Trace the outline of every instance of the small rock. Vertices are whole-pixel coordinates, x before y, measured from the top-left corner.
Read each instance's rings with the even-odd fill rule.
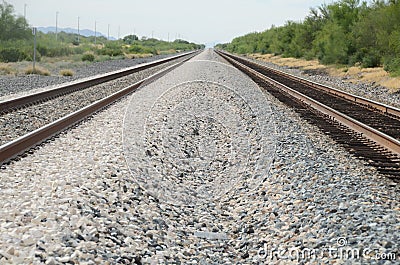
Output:
[[[56,264],[56,260],[52,257],[50,257],[46,260],[45,264],[48,265],[55,265]]]

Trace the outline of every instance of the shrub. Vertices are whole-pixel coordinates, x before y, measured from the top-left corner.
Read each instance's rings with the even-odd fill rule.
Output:
[[[45,46],[41,45],[37,45],[37,50],[41,55],[46,56],[48,55],[48,51],[49,49]]]
[[[35,67],[35,71],[32,67],[25,69],[25,74],[27,75],[34,74],[46,76],[50,76],[50,72],[46,69],[38,67]]]
[[[74,52],[73,48],[72,48],[65,46],[57,46],[55,47],[49,47],[47,48],[47,52],[46,56],[50,57],[54,57],[67,56],[73,54]]]
[[[363,68],[367,68],[376,67],[380,65],[380,57],[373,54],[370,54],[366,56],[362,59],[362,66]]]
[[[20,61],[26,59],[27,55],[26,57],[25,53],[16,48],[7,48],[0,51],[0,61],[5,62],[15,62]]]
[[[118,43],[110,42],[106,44],[105,47],[99,50],[98,49],[98,54],[103,55],[107,55],[112,57],[114,56],[118,56],[123,55],[123,51],[121,46]]]
[[[367,48],[362,48],[349,58],[349,64],[351,65],[355,65],[359,63],[360,63],[363,68],[370,68],[379,66],[381,63],[381,56],[376,51],[365,49]]]
[[[384,66],[384,70],[391,73],[391,74],[396,75],[400,75],[400,58],[387,58],[385,61]]]
[[[72,44],[75,46],[79,46],[80,45],[80,41],[79,43],[78,39],[76,39],[72,41]]]
[[[86,61],[93,62],[95,60],[95,56],[92,54],[84,54],[82,57],[82,61]]]
[[[64,69],[60,71],[60,75],[65,76],[73,76],[74,74],[74,72],[72,70],[68,69]]]
[[[150,47],[145,47],[141,45],[133,45],[129,48],[129,52],[137,54],[154,54],[156,53],[155,49],[149,48]]]

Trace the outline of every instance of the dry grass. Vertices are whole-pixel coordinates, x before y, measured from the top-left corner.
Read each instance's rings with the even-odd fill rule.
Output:
[[[35,67],[35,71],[32,67],[27,67],[29,68],[25,69],[25,74],[27,75],[34,74],[46,76],[50,76],[50,72],[48,70],[41,67]]]
[[[384,81],[382,81],[382,86],[390,88],[390,92],[395,93],[400,91],[400,77],[396,77],[394,78],[389,78],[388,80]]]
[[[326,66],[321,64],[316,60],[310,60],[291,58],[283,58],[280,56],[276,56],[269,54],[264,55],[258,54],[249,55],[256,59],[267,61],[278,65],[285,66],[302,69],[303,70],[322,70],[326,71],[329,75],[339,77],[345,77],[350,82],[356,83],[358,82],[371,83],[383,86],[389,88],[393,92],[400,90],[400,77],[392,77],[382,68],[363,68],[355,66],[353,67],[348,67]]]
[[[355,83],[358,82],[370,83],[380,85],[389,88],[392,92],[396,91],[400,89],[400,77],[391,77],[389,73],[382,68],[378,67],[379,68],[370,68],[350,67],[347,71],[343,71],[343,68],[336,69],[332,68],[329,69],[329,74],[333,76],[346,77],[348,81]]]
[[[316,60],[308,60],[293,58],[286,58],[279,56],[275,56],[271,54],[267,54],[263,55],[259,54],[250,55],[253,57],[253,58],[271,62],[276,64],[279,65],[286,66],[294,68],[298,68],[311,70],[318,69],[326,69],[326,66],[322,65]]]
[[[126,59],[144,58],[151,57],[154,55],[150,53],[148,54],[137,54],[125,53],[124,55]]]
[[[58,73],[62,76],[73,76],[74,74],[74,72],[70,69],[64,69],[62,70]]]
[[[0,75],[15,75],[15,69],[14,69],[8,65],[3,63],[1,64],[0,65]]]
[[[162,55],[166,55],[175,54],[176,52],[176,50],[174,49],[168,49],[170,50],[159,51],[159,54]]]

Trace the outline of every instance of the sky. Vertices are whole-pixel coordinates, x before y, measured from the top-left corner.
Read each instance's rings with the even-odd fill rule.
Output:
[[[108,31],[108,25],[110,25],[110,36],[121,37],[134,33],[140,37],[152,37],[165,40],[179,38],[198,43],[210,45],[229,42],[234,38],[251,32],[262,31],[269,28],[273,25],[279,26],[284,24],[287,20],[300,21],[306,17],[311,7],[316,7],[333,2],[329,0],[229,0],[134,0],[6,0],[6,2],[14,6],[15,13],[23,16],[26,9],[26,17],[30,25],[37,27],[56,26],[56,15],[58,11],[58,28],[77,28],[79,16],[80,29],[89,29],[94,31],[96,21],[97,31],[107,35]]]

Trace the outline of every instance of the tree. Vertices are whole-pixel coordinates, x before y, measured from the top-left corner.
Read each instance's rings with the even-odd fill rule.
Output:
[[[326,64],[330,64],[337,63],[344,64],[348,63],[348,41],[345,32],[342,27],[334,22],[330,21],[323,28],[318,34],[314,42],[314,44],[318,58],[322,63]]]
[[[16,39],[26,39],[30,38],[31,34],[30,30],[27,23],[25,19],[21,16],[17,17],[14,15],[14,11],[13,6],[4,1],[0,5],[0,41],[6,41]]]
[[[375,0],[369,5],[359,0],[341,0],[328,5],[324,4],[317,8],[312,8],[303,22],[288,22],[282,27],[273,27],[261,33],[252,33],[236,38],[230,43],[223,45],[227,51],[239,53],[252,53],[257,52],[278,54],[283,56],[313,58],[317,57],[321,62],[327,64],[336,63],[353,65],[360,62],[363,67],[374,67],[383,64],[388,71],[400,74],[400,0]]]
[[[127,44],[130,44],[135,43],[133,42],[139,40],[138,36],[134,35],[128,35],[123,38],[123,42]]]

